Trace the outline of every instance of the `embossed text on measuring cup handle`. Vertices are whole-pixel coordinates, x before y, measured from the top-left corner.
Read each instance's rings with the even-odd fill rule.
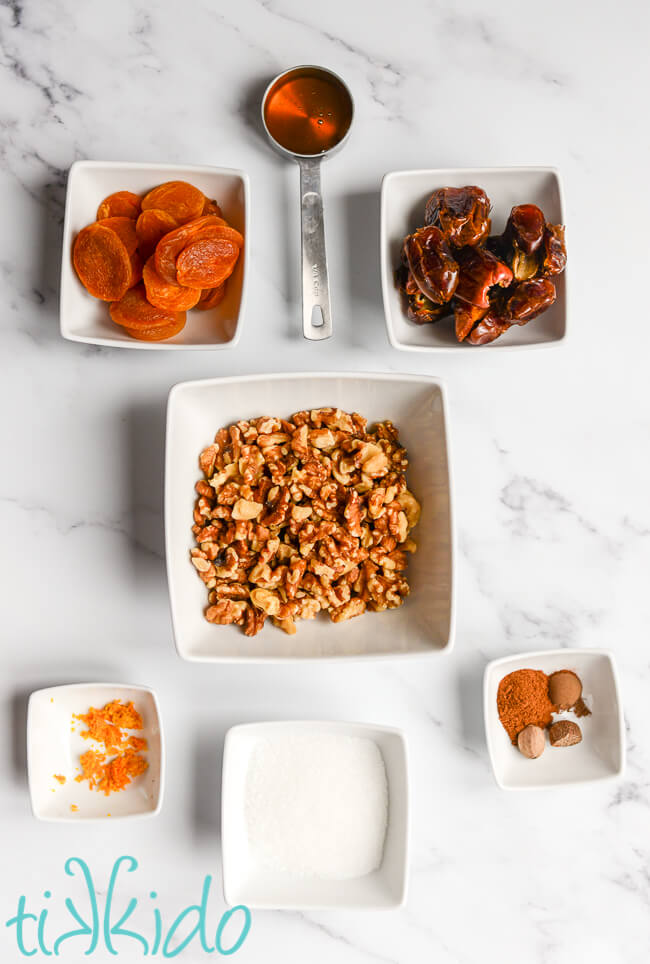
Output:
[[[320,340],[330,337],[332,333],[329,286],[325,244],[323,208],[320,184],[320,158],[300,159],[301,184],[302,272],[303,318],[303,333],[306,338],[313,340]]]

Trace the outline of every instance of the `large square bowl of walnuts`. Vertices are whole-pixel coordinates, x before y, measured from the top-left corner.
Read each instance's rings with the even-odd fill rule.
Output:
[[[168,401],[165,480],[165,532],[167,569],[175,643],[180,657],[195,661],[270,661],[386,657],[440,653],[452,647],[454,635],[454,546],[445,386],[432,376],[357,373],[306,373],[231,377],[181,383],[172,388]]]

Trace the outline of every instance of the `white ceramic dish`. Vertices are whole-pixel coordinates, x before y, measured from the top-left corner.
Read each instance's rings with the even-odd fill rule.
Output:
[[[35,691],[29,698],[27,727],[28,774],[32,812],[39,819],[53,821],[86,821],[151,816],[159,812],[162,804],[164,783],[164,748],[162,722],[156,694],[148,688],[131,685],[96,683],[63,685]],[[149,768],[121,791],[108,796],[90,788],[87,782],[78,782],[74,779],[80,771],[78,765],[79,757],[95,744],[80,737],[84,725],[73,719],[73,715],[87,712],[90,706],[100,707],[115,699],[125,702],[132,700],[143,719],[144,728],[136,734],[148,740],[147,760]],[[66,777],[65,785],[60,785],[54,778],[54,773]],[[72,805],[79,808],[75,811],[70,810]]]
[[[248,247],[246,243],[234,272],[227,284],[226,296],[219,306],[213,310],[188,312],[186,326],[180,334],[164,342],[146,342],[133,339],[111,321],[108,304],[91,296],[79,281],[72,264],[72,248],[75,237],[82,228],[94,220],[99,203],[108,195],[121,189],[143,194],[158,184],[171,180],[186,180],[220,203],[226,219],[248,239],[249,217],[249,178],[243,171],[203,166],[87,161],[77,161],[71,167],[68,179],[64,226],[60,294],[60,326],[62,336],[69,340],[110,347],[156,350],[189,349],[221,349],[234,347],[239,339],[245,303],[248,268]]]
[[[168,403],[165,484],[165,530],[167,569],[175,642],[181,658],[202,661],[269,661],[274,660],[388,656],[438,653],[451,647],[454,635],[453,586],[453,538],[445,389],[438,379],[428,376],[351,373],[338,374],[314,373],[234,377],[182,383],[171,389]],[[413,535],[419,546],[409,563],[410,596],[401,608],[334,624],[324,617],[298,623],[298,632],[291,637],[268,622],[256,637],[246,637],[239,627],[210,625],[204,618],[208,592],[188,559],[194,543],[191,530],[196,481],[201,477],[197,457],[219,428],[241,419],[257,417],[264,414],[287,416],[299,410],[330,405],[365,415],[370,422],[389,417],[397,426],[410,457],[409,486],[422,504],[422,518]]]
[[[560,649],[522,654],[493,661],[486,668],[484,678],[484,716],[488,750],[496,782],[503,789],[514,790],[547,788],[589,783],[617,777],[623,773],[625,762],[624,718],[614,657],[609,651],[584,649]],[[583,683],[583,697],[593,714],[579,719],[572,713],[560,713],[553,719],[572,719],[580,725],[583,736],[581,744],[566,748],[553,748],[548,741],[542,756],[534,760],[527,759],[511,743],[498,717],[497,693],[500,680],[513,671],[526,668],[540,670],[549,674],[561,669],[573,670]]]
[[[224,895],[228,905],[244,904],[252,908],[293,909],[342,907],[349,909],[401,907],[406,898],[409,851],[409,804],[407,751],[403,734],[399,730],[364,724],[307,721],[245,724],[231,728],[225,737],[222,788],[222,847]],[[248,839],[244,806],[247,773],[251,754],[256,742],[268,736],[296,732],[324,733],[371,739],[376,743],[382,755],[387,775],[389,808],[387,829],[382,863],[376,871],[363,877],[345,880],[329,880],[306,876],[299,877],[261,866],[252,852]]]
[[[452,320],[442,320],[436,324],[418,325],[408,320],[401,296],[395,286],[394,275],[399,264],[403,237],[424,223],[425,200],[439,187],[474,185],[483,187],[492,202],[492,234],[501,234],[511,209],[516,204],[535,203],[542,209],[548,222],[564,224],[564,208],[562,188],[558,172],[554,168],[540,167],[502,168],[435,169],[390,172],[383,177],[381,193],[381,223],[380,236],[382,292],[389,339],[394,348],[411,351],[462,351],[471,353],[475,351],[549,347],[563,341],[566,335],[567,319],[566,271],[556,279],[557,300],[549,310],[525,326],[513,326],[510,330],[490,344],[478,347],[456,341]]]

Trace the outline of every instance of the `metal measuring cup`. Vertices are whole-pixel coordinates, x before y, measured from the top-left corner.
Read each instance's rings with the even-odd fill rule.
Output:
[[[262,123],[272,145],[282,154],[296,161],[300,168],[301,218],[302,280],[303,332],[305,338],[312,340],[323,340],[332,336],[332,324],[324,226],[323,202],[321,193],[320,162],[340,148],[348,138],[353,118],[354,106],[351,94],[347,86],[340,77],[327,69],[311,65],[302,65],[290,69],[276,76],[268,86],[262,100]],[[349,124],[338,140],[326,149],[314,154],[301,154],[282,143],[271,133],[267,124],[266,109],[270,96],[291,79],[306,76],[325,79],[336,87],[349,108]]]

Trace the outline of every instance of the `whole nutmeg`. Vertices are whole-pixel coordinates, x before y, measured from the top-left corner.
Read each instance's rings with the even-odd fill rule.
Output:
[[[517,735],[517,744],[520,751],[524,756],[530,759],[535,759],[542,755],[545,747],[545,738],[543,729],[535,725],[529,724]]]
[[[578,676],[573,672],[569,670],[560,670],[550,675],[549,680],[549,697],[552,703],[561,710],[567,710],[575,706],[581,698],[582,692],[582,683]]]
[[[549,736],[550,742],[553,747],[565,747],[575,745],[581,742],[582,738],[581,730],[578,724],[569,720],[560,720],[551,725],[549,729]]]

